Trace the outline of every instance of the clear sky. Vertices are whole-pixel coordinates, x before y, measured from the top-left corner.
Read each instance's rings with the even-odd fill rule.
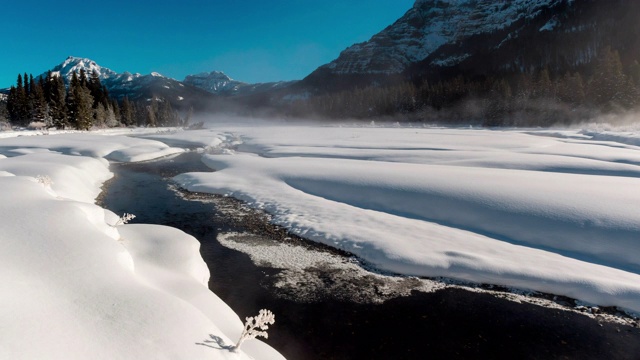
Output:
[[[0,0],[0,23],[2,27],[0,38],[0,89],[14,84],[18,73],[40,74],[60,63],[69,55],[94,59],[100,65],[116,71],[147,74],[154,71],[180,80],[189,74],[219,70],[240,81],[255,82],[301,79],[319,66],[336,58],[342,50],[355,43],[365,41],[403,15],[413,5],[414,0],[179,0],[125,0],[106,1],[80,0]]]

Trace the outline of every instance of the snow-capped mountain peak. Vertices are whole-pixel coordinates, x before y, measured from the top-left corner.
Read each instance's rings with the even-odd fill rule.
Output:
[[[162,75],[156,72],[146,75],[138,73],[125,72],[119,73],[99,65],[93,59],[70,56],[51,70],[52,75],[60,76],[68,84],[71,80],[74,73],[79,73],[82,69],[88,78],[95,72],[103,85],[107,88],[111,96],[118,98],[127,97],[132,100],[156,98],[168,99],[177,108],[183,107],[188,108],[192,106],[204,106],[211,95],[206,92],[184,84],[174,79]],[[45,78],[49,72],[45,72],[41,76]]]
[[[412,8],[401,18],[392,25],[372,37],[369,41],[353,45],[342,52],[338,59],[324,66],[332,73],[337,74],[363,73],[374,74],[389,74],[400,73],[413,63],[421,61],[440,50],[445,44],[455,46],[477,35],[493,33],[507,29],[521,21],[527,21],[534,18],[566,1],[567,0],[523,0],[501,1],[453,0],[417,0]],[[456,52],[455,56],[436,56],[432,61],[432,65],[445,66],[455,65],[466,59],[470,54]]]
[[[79,74],[82,69],[88,77],[95,72],[102,83],[116,82],[130,82],[143,76],[139,74],[132,74],[128,72],[120,74],[108,68],[99,65],[95,61],[88,58],[69,56],[62,63],[57,65],[51,70],[51,75],[60,76],[68,83],[73,76],[73,73]],[[43,78],[47,76],[47,72],[41,75]]]
[[[194,75],[190,75],[186,76],[183,82],[190,85],[203,89],[212,93],[217,93],[232,94],[238,91],[240,87],[247,85],[246,83],[234,80],[221,71],[212,71],[208,73],[204,72]]]
[[[101,80],[117,77],[118,73],[110,69],[101,66],[91,59],[69,56],[64,62],[51,69],[52,75],[62,76],[67,82],[71,80],[74,72],[79,74],[82,69],[89,76],[95,71]],[[46,77],[46,73],[42,75]]]

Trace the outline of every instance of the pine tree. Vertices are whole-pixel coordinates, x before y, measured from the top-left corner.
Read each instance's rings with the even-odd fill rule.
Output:
[[[636,92],[631,80],[624,74],[620,58],[619,53],[607,47],[601,53],[596,61],[595,72],[588,85],[587,96],[594,104],[605,109],[613,109],[620,106],[629,107],[638,100],[634,95]]]
[[[51,70],[49,70],[42,84],[42,86],[45,98],[45,101],[49,104],[51,103],[53,95],[53,88],[55,87],[55,83],[53,81],[53,76]]]
[[[114,112],[114,108],[111,106],[106,107],[105,124],[108,128],[116,127],[120,124],[119,123],[116,118],[116,116]]]
[[[72,72],[72,77],[70,81],[65,101],[67,108],[68,124],[74,127],[74,128],[78,128],[76,104],[76,89],[80,86],[78,77],[76,72]]]
[[[9,113],[7,107],[7,102],[1,101],[0,102],[0,130],[4,130],[3,128],[6,126],[9,121]]]
[[[134,120],[134,110],[132,105],[127,96],[126,95],[123,99],[122,103],[121,114],[121,119],[125,126],[131,126],[137,123]]]
[[[157,124],[160,126],[177,126],[177,117],[170,104],[166,99],[160,99],[159,101],[157,113]]]
[[[45,99],[44,92],[42,85],[42,81],[36,82],[31,77],[30,83],[31,93],[30,97],[31,107],[31,120],[39,122],[44,122],[46,126],[51,126],[49,119],[49,109]]]
[[[29,82],[29,78],[26,72],[25,71],[23,79],[24,85],[25,96],[27,96],[27,98],[30,94]]]
[[[11,86],[10,89],[7,100],[7,106],[8,118],[10,122],[14,124],[17,123],[17,116],[18,110],[17,90],[15,86]]]
[[[26,102],[24,110],[25,117],[24,118],[24,123],[27,124],[34,120],[33,118],[34,110],[35,81],[32,75],[29,75],[29,80],[27,83],[26,76],[27,75],[25,72],[25,86]]]
[[[81,68],[80,74],[82,74],[79,78],[75,72],[72,75],[70,86],[68,91],[67,102],[69,118],[70,123],[77,129],[82,130],[89,130],[93,125],[93,105],[94,101],[89,89],[85,86],[87,85],[86,76],[83,76],[84,72]]]
[[[93,124],[97,127],[100,128],[104,128],[106,125],[106,116],[107,118],[106,110],[102,104],[102,103],[98,102],[96,107],[93,111],[94,115],[94,120]]]
[[[118,103],[116,99],[111,99],[111,108],[113,112],[115,121],[118,123],[116,126],[120,126],[122,121],[119,104]]]
[[[79,74],[78,80],[80,85],[86,87],[88,86],[88,80],[86,74],[86,73],[83,68],[81,68]]]
[[[21,74],[18,74],[16,85],[15,98],[15,105],[11,108],[13,108],[12,121],[17,125],[21,125],[23,121],[23,108],[26,101],[26,97],[25,93]]]
[[[157,125],[157,117],[158,107],[157,102],[153,99],[150,104],[146,106],[146,108],[145,125],[148,127],[156,127]]]
[[[51,91],[50,110],[53,126],[59,129],[64,129],[69,125],[68,120],[66,99],[65,101],[67,92],[62,78],[58,76],[54,76],[51,80],[50,91]]]
[[[87,88],[89,89],[91,94],[94,99],[94,103],[93,107],[96,108],[99,103],[101,103],[105,109],[106,105],[105,103],[106,99],[106,95],[103,91],[103,87],[99,78],[97,71],[93,70],[87,84]]]
[[[131,104],[134,112],[134,123],[138,126],[146,126],[147,116],[147,109],[148,105],[144,102],[140,101],[142,102],[132,102]]]
[[[21,126],[25,126],[28,124],[30,117],[30,111],[28,91],[27,78],[25,73],[24,86],[21,75],[18,75],[17,98],[17,114],[16,123]]]
[[[102,102],[106,109],[110,104],[111,100],[110,99],[110,95],[108,90],[106,86],[104,84],[101,86],[102,98]]]
[[[75,118],[77,129],[82,130],[89,130],[93,125],[93,108],[92,108],[94,101],[89,89],[86,86],[80,85],[74,89],[75,107]]]

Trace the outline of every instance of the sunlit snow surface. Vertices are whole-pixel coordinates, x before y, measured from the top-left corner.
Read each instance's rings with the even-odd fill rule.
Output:
[[[131,130],[111,131],[109,136],[99,133],[61,133],[44,136],[26,136],[40,132],[0,133],[0,284],[0,359],[284,359],[276,351],[260,341],[247,341],[239,352],[233,353],[224,347],[234,344],[242,330],[242,322],[230,308],[208,289],[209,270],[199,254],[199,244],[196,239],[176,229],[155,225],[133,224],[116,226],[118,216],[93,204],[102,184],[111,177],[106,159],[129,162],[147,160],[184,151],[156,141],[125,137],[117,134],[131,134]]]
[[[222,141],[214,146],[216,155],[206,155],[202,161],[217,172],[181,174],[174,179],[188,190],[232,195],[272,214],[272,221],[302,236],[352,253],[378,269],[408,275],[434,277],[441,276],[481,283],[496,284],[568,296],[599,305],[615,305],[636,312],[640,311],[640,151],[637,132],[565,130],[505,131],[384,127],[257,126],[216,126],[212,129],[181,133],[177,137],[199,139],[203,148],[216,143],[204,134]]]
[[[278,353],[258,340],[247,341],[237,354],[223,348],[235,342],[243,328],[239,317],[205,286],[209,273],[199,254],[197,240],[179,231],[166,227],[138,224],[116,226],[118,216],[93,204],[102,184],[111,177],[107,161],[144,161],[197,148],[204,153],[203,161],[217,172],[182,174],[174,179],[189,190],[231,195],[272,214],[271,220],[304,237],[353,253],[368,265],[387,272],[418,276],[450,278],[569,296],[596,305],[615,305],[640,313],[640,135],[636,129],[624,132],[595,127],[585,130],[522,130],[504,131],[394,127],[237,125],[213,124],[209,130],[168,132],[123,129],[106,132],[45,134],[41,132],[0,133],[0,308],[0,359],[64,358],[69,359],[170,359],[231,358],[282,359]],[[277,262],[286,245],[277,245],[259,261]],[[235,241],[236,248],[251,244]],[[345,262],[350,270],[357,263]]]

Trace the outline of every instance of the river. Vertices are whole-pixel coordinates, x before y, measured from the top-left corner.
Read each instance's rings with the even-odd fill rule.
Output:
[[[98,204],[119,214],[127,212],[137,216],[134,222],[166,225],[181,229],[201,242],[201,253],[211,272],[210,288],[242,318],[255,315],[262,308],[271,309],[276,316],[276,323],[270,328],[267,342],[289,359],[464,359],[479,358],[502,359],[566,358],[575,359],[640,359],[640,331],[638,327],[591,318],[573,311],[510,300],[494,294],[460,286],[446,286],[442,282],[390,276],[368,272],[353,257],[290,235],[286,231],[269,224],[268,216],[247,208],[240,202],[226,197],[187,193],[175,188],[170,179],[177,174],[194,171],[211,171],[200,162],[201,153],[189,152],[178,156],[149,162],[110,165],[115,177],[107,183]],[[442,288],[435,291],[419,291],[431,287]],[[203,339],[194,339],[194,344]]]

